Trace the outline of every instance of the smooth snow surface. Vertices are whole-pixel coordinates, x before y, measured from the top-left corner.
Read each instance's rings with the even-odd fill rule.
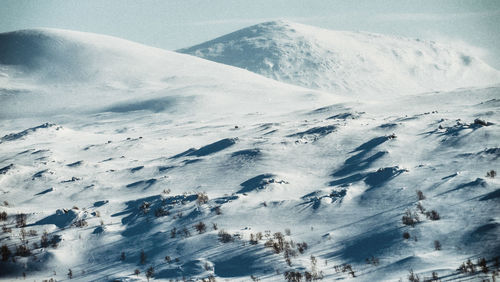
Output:
[[[272,43],[264,37],[252,39],[250,30],[263,31],[279,26],[285,39],[278,41],[280,51],[312,51],[296,59],[312,59],[310,68],[292,64],[284,70],[279,62],[275,75],[288,73],[287,81],[318,88],[339,87],[340,92],[397,89],[408,93],[381,100],[379,95],[336,95],[337,91],[321,92],[272,80],[246,70],[106,36],[62,30],[40,29],[0,34],[0,212],[7,212],[7,220],[0,219],[0,244],[11,251],[0,264],[0,280],[10,281],[26,277],[27,281],[50,279],[65,281],[71,268],[72,281],[146,281],[147,268],[154,267],[153,280],[199,280],[214,277],[218,281],[283,281],[285,272],[313,273],[324,280],[387,281],[407,279],[410,269],[421,278],[430,278],[435,271],[442,281],[491,278],[491,271],[496,269],[494,258],[500,254],[500,178],[487,176],[488,171],[500,169],[500,86],[481,87],[497,73],[472,57],[466,65],[459,54],[429,43],[364,34],[335,32],[321,40],[351,42],[343,47],[311,47],[309,38],[320,38],[326,31],[294,24],[268,23],[243,30],[250,42],[264,46]],[[485,257],[490,273],[463,274],[455,270],[469,258],[475,263]],[[331,80],[316,63],[322,52],[330,52],[333,59],[321,67],[336,67],[338,77]],[[230,60],[258,60],[271,54],[251,47],[248,57]],[[452,91],[407,94],[440,87],[477,86]],[[406,212],[420,219],[413,227],[401,223]],[[442,71],[427,72],[433,63]],[[397,87],[387,85],[393,74]],[[439,220],[432,220],[432,209],[439,214]],[[417,49],[426,62],[415,59]],[[22,225],[21,214],[26,214],[26,226]],[[418,201],[417,189],[426,197]],[[440,242],[441,250],[435,250],[435,240]],[[30,254],[22,250],[23,245],[29,246]],[[406,68],[416,68],[412,76]]]
[[[240,69],[215,63],[178,53],[150,47],[112,37],[88,33],[51,29],[36,29],[0,34],[0,79],[3,101],[9,101],[8,106],[0,113],[0,117],[38,116],[79,112],[83,113],[112,112],[128,112],[136,110],[149,110],[154,112],[175,111],[191,115],[232,114],[242,114],[262,111],[269,107],[276,111],[298,109],[294,105],[282,102],[288,99],[304,100],[306,104],[313,103],[319,97],[328,95],[319,92],[283,84]],[[237,103],[243,99],[246,103]],[[332,97],[331,101],[340,100]]]
[[[286,21],[273,21],[252,26],[195,46],[179,50],[179,52],[193,55],[210,60],[246,69],[273,79],[310,88],[319,89],[339,94],[373,96],[378,95],[403,94],[442,90],[452,90],[457,88],[495,84],[500,82],[500,73],[487,65],[468,51],[458,49],[433,42],[362,32],[333,31]]]

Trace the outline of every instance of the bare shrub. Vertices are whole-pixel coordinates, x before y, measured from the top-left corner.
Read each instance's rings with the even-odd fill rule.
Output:
[[[207,194],[204,192],[199,192],[201,193],[197,193],[197,198],[196,202],[198,205],[202,205],[208,202],[209,199]]]
[[[307,271],[305,271],[304,274],[305,281],[309,282],[313,280],[313,276],[312,273],[311,273]]]
[[[2,261],[8,261],[8,260],[10,257],[12,253],[11,252],[7,245],[4,244],[0,249],[0,252],[2,257]]]
[[[209,275],[205,278],[203,278],[199,281],[204,282],[216,282],[216,280],[214,276],[210,274],[211,275]]]
[[[480,270],[484,273],[488,273],[489,272],[489,268],[488,268],[486,259],[484,258],[480,258],[482,259],[478,259],[477,265],[482,269]]]
[[[284,278],[289,282],[300,282],[302,278],[302,274],[300,272],[296,271],[287,271],[285,272],[284,273]]]
[[[476,272],[476,267],[469,258],[466,263],[466,266],[469,272],[473,274],[477,273]]]
[[[459,271],[461,273],[467,273],[468,269],[465,263],[463,263],[458,267],[457,271]]]
[[[29,256],[31,253],[31,252],[27,244],[22,244],[17,246],[16,247],[16,256],[20,256],[25,257]]]
[[[440,242],[437,240],[434,241],[434,246],[435,250],[439,251],[439,249],[440,251],[442,247]]]
[[[155,209],[155,216],[158,217],[168,216],[170,213],[169,211],[162,207],[158,207],[160,208]]]
[[[7,213],[4,211],[0,213],[0,221],[6,221],[8,217]]]
[[[41,245],[43,248],[47,248],[49,245],[49,240],[47,231],[44,231],[44,232],[41,237]]]
[[[277,253],[280,253],[284,248],[284,237],[282,233],[281,232],[277,232],[273,234],[274,239],[278,240],[273,244],[274,251]]]
[[[13,230],[5,225],[3,225],[2,228],[3,233],[11,233],[12,231]]]
[[[187,238],[191,236],[191,234],[189,230],[185,227],[182,229],[182,236],[183,234],[184,238]]]
[[[426,212],[426,210],[420,202],[417,204],[417,208],[421,214],[425,214]]]
[[[417,190],[417,197],[419,201],[422,200],[424,200],[426,198],[421,190]]]
[[[217,215],[221,215],[222,213],[221,207],[220,206],[216,206],[214,209],[214,211],[216,214]]]
[[[406,225],[414,227],[418,222],[420,222],[418,215],[419,214],[413,213],[409,210],[406,210],[405,213],[402,218],[402,222],[405,226]]]
[[[206,225],[202,222],[201,221],[195,225],[194,226],[198,233],[201,234],[205,232],[206,230]]]
[[[411,282],[420,282],[420,279],[418,275],[414,273],[412,269],[411,269],[408,276],[408,280]]]
[[[374,256],[369,257],[371,258],[366,258],[365,260],[367,264],[370,264],[374,266],[378,266],[379,264],[379,259],[374,257]]]
[[[258,244],[258,241],[255,237],[253,233],[251,235],[250,233],[250,238],[249,242],[251,245],[255,245]]]
[[[426,217],[431,220],[436,221],[434,220],[439,220],[440,218],[440,216],[438,212],[434,210],[429,211],[431,212],[426,212]]]
[[[26,238],[27,234],[26,230],[23,228],[20,230],[20,235],[21,241],[22,241],[24,242]]]
[[[491,170],[486,173],[486,177],[493,178],[495,178],[496,174],[497,174],[495,170]]]
[[[260,240],[259,241],[263,239],[263,237],[262,232],[258,232],[257,234],[256,232],[256,240]]]
[[[21,213],[16,215],[16,227],[19,228],[25,227],[27,222],[27,215],[23,213]]]
[[[88,224],[86,220],[84,219],[77,219],[79,220],[75,221],[74,226],[81,228],[86,227]]]
[[[154,268],[155,267],[151,266],[146,270],[146,277],[149,282],[149,280],[150,278],[154,276]]]
[[[231,234],[228,233],[223,230],[220,230],[218,234],[219,240],[220,242],[224,243],[228,243],[234,241],[234,239]]]
[[[142,203],[139,208],[140,208],[140,210],[144,213],[142,214],[146,214],[148,213],[151,206],[151,203],[145,201],[143,202]]]
[[[353,270],[351,265],[349,264],[344,264],[342,268],[342,272],[347,273],[353,277],[353,278],[356,277],[354,270]]]
[[[387,136],[387,139],[396,139],[397,137],[395,133],[390,134],[392,135]]]
[[[297,250],[300,251],[298,252],[302,254],[307,250],[308,246],[306,242],[301,242],[303,243],[297,243]]]

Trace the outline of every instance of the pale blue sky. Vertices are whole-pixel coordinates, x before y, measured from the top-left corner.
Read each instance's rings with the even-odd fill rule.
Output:
[[[203,42],[246,26],[273,19],[284,19],[331,29],[344,30],[359,30],[421,38],[425,39],[477,46],[481,57],[500,70],[500,0],[384,0],[346,1],[334,0],[191,0],[165,0],[147,1],[113,0],[104,1],[96,0],[46,0],[42,1],[10,0],[0,0],[0,32],[37,27],[50,27],[93,32],[116,36],[158,47],[173,50]]]

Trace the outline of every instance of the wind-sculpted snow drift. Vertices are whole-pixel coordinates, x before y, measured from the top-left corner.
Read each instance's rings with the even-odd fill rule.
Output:
[[[272,21],[245,28],[207,42],[191,47],[179,50],[179,52],[238,67],[281,81],[297,85],[348,95],[374,95],[403,94],[442,90],[450,90],[462,87],[489,85],[500,82],[500,73],[487,65],[468,51],[459,49],[433,42],[362,32],[333,31],[286,21]]]
[[[478,88],[495,79],[496,72],[473,57],[464,57],[437,44],[363,33],[331,32],[289,23],[264,23],[228,36],[232,41],[210,50],[228,62],[239,62],[273,78],[330,91],[319,91],[279,82],[239,68],[102,35],[51,29],[39,29],[0,34],[0,279],[9,281],[26,276],[26,280],[65,279],[80,281],[190,280],[275,281],[302,279],[381,281],[405,279],[411,271],[423,280],[436,275],[441,279],[490,279],[500,248],[498,157],[500,144],[499,87]],[[446,92],[407,94],[425,90],[466,86],[477,87]],[[477,271],[456,271],[468,258]],[[483,257],[489,270],[484,271]]]

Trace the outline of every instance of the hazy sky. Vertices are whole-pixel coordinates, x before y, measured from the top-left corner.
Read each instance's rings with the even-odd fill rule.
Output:
[[[39,0],[28,1],[22,0],[0,0],[0,32],[37,27],[50,27],[93,32],[116,36],[154,46],[172,50],[196,44],[253,24],[274,19],[284,19],[331,29],[344,30],[359,30],[421,38],[463,45],[472,45],[478,47],[475,51],[492,66],[500,70],[500,0],[483,1],[479,0],[386,0],[346,1],[328,0],[168,0],[147,1],[113,0],[104,1],[96,0]]]

